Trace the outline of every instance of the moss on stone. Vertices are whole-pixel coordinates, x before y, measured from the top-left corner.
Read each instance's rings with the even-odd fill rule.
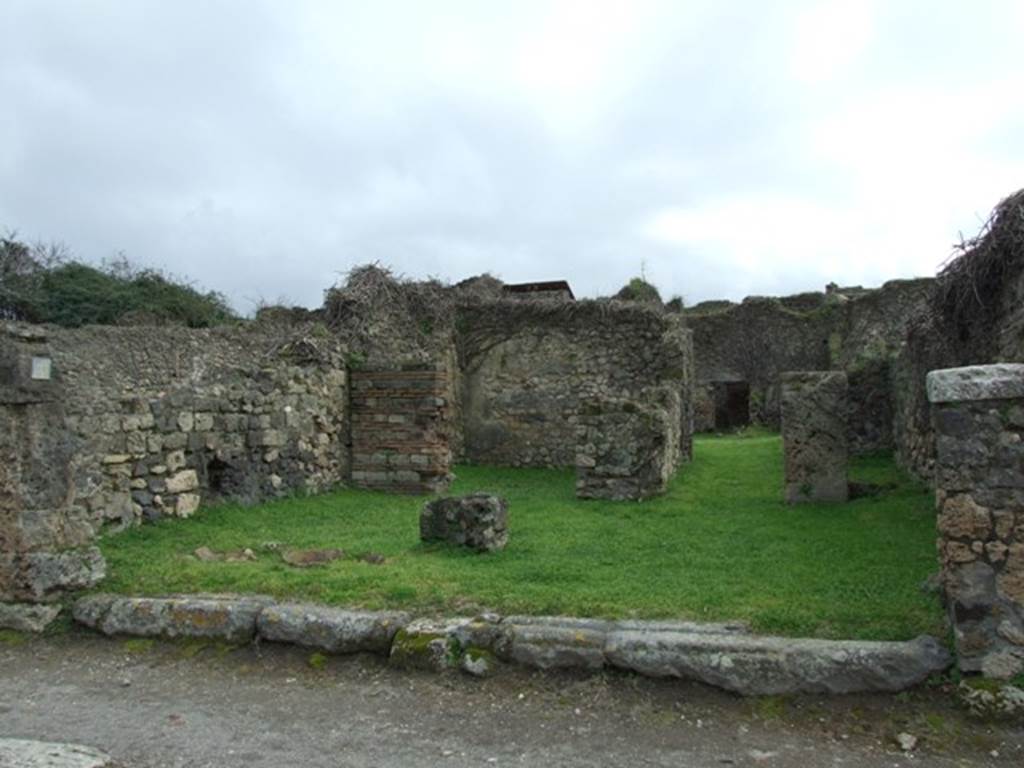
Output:
[[[986,691],[992,693],[997,693],[1002,690],[1003,686],[1006,684],[1005,681],[997,680],[981,676],[971,676],[962,678],[962,683],[966,686],[976,690]]]
[[[313,670],[321,670],[325,668],[328,662],[328,658],[324,653],[318,652],[314,652],[307,658],[307,663]]]
[[[464,654],[470,661],[475,662],[483,661],[489,663],[493,663],[497,660],[493,652],[485,648],[471,645],[465,649]]]
[[[27,642],[28,640],[27,636],[23,633],[14,630],[6,629],[0,629],[0,644],[10,646],[18,646]]]
[[[391,658],[395,663],[415,665],[431,661],[435,655],[432,645],[435,641],[444,639],[443,634],[422,632],[410,633],[403,628],[396,634],[392,644],[391,653]]]
[[[153,648],[155,641],[149,638],[131,638],[126,640],[122,643],[122,647],[125,652],[131,654],[140,654],[147,653]]]

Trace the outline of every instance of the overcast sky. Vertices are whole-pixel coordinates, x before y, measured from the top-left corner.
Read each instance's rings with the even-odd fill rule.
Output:
[[[827,283],[876,285],[889,278],[933,274],[961,233],[973,234],[993,204],[1024,184],[1024,2],[1014,0],[771,1],[430,0],[341,2],[0,0],[0,226],[31,240],[62,240],[82,260],[97,261],[120,252],[224,292],[243,313],[260,299],[318,306],[324,289],[356,264],[377,260],[408,276],[456,280],[487,271],[509,282],[566,278],[580,295],[609,294],[642,270],[666,295],[682,294],[688,302],[820,289]]]

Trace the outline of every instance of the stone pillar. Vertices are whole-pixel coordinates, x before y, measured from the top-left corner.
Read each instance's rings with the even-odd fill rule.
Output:
[[[848,500],[847,457],[847,379],[845,373],[837,371],[789,372],[782,375],[781,409],[785,467],[785,498],[788,503],[819,502],[842,502]]]
[[[663,493],[679,465],[680,395],[674,390],[654,388],[636,399],[614,398],[594,399],[583,406],[577,416],[576,475],[576,496],[581,499],[636,500],[649,498]]]
[[[32,626],[46,617],[37,610],[17,603],[55,602],[64,590],[91,587],[103,577],[105,564],[98,549],[84,545],[92,538],[92,529],[70,520],[69,509],[75,492],[71,476],[72,447],[60,399],[60,390],[44,333],[34,328],[0,327],[0,615],[0,626],[19,627]]]
[[[442,493],[452,481],[450,439],[453,420],[452,408],[448,398],[452,388],[446,368],[442,365],[422,365],[399,370],[353,371],[350,377],[351,442],[352,446],[351,477],[353,486],[414,494]]]
[[[961,671],[1006,679],[1024,671],[1024,436],[1024,364],[1002,364],[930,371],[926,380],[936,438],[936,494],[942,583],[956,643]]]

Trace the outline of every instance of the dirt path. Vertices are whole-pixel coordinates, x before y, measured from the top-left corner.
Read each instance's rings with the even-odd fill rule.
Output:
[[[1024,764],[1024,726],[996,728],[966,720],[939,690],[894,696],[745,700],[693,684],[652,681],[621,674],[574,676],[514,672],[489,680],[396,672],[373,658],[329,659],[321,668],[311,668],[309,654],[282,647],[231,649],[191,644],[123,642],[74,633],[58,638],[0,645],[0,736],[82,743],[102,749],[132,768],[175,766],[340,768],[350,766],[664,766],[693,768],[731,766],[844,766],[851,768],[907,766],[1018,766]],[[908,730],[921,740],[913,755],[900,754],[892,736]]]

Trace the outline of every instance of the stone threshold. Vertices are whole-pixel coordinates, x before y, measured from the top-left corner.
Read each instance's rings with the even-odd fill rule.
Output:
[[[72,607],[75,621],[109,636],[217,639],[233,643],[284,642],[333,654],[368,652],[387,657],[393,666],[437,671],[458,670],[484,677],[512,664],[544,670],[617,668],[650,677],[691,679],[743,695],[775,695],[802,693],[896,692],[917,684],[951,666],[952,657],[940,642],[927,634],[906,642],[843,641],[756,636],[742,623],[702,623],[671,621],[606,620],[564,617],[480,615],[472,618],[418,619],[400,611],[357,611],[314,604],[279,602],[264,596],[190,595],[154,598],[98,594],[80,598]]]

